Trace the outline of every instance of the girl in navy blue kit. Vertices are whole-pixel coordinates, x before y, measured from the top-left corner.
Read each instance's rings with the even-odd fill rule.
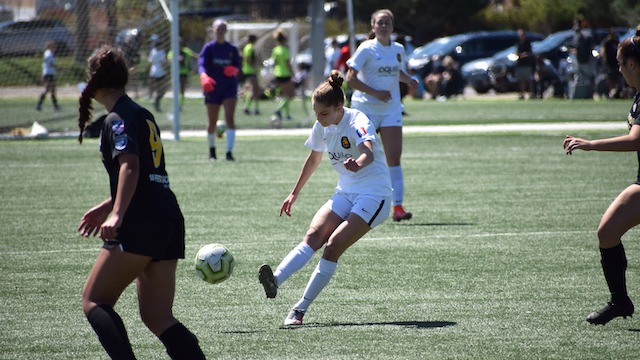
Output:
[[[631,317],[634,311],[634,306],[627,293],[625,273],[627,266],[627,260],[621,238],[626,232],[640,223],[640,168],[639,168],[637,181],[623,190],[609,206],[602,218],[597,231],[601,256],[601,262],[605,278],[611,294],[611,299],[605,307],[588,315],[586,320],[593,324],[604,324],[617,317]],[[574,150],[619,151],[636,151],[640,163],[640,93],[637,93],[627,119],[630,134],[607,139],[589,140],[567,136],[563,143],[566,153],[571,155]],[[626,39],[620,43],[617,53],[617,60],[620,70],[628,85],[636,89],[640,89],[640,25],[636,30],[636,35]]]
[[[235,143],[235,124],[234,120],[238,85],[236,76],[241,66],[241,60],[236,46],[226,41],[227,22],[221,20],[216,20],[213,25],[213,31],[215,40],[205,45],[200,53],[199,62],[199,71],[205,97],[208,118],[207,131],[207,137],[209,148],[209,159],[213,161],[217,160],[215,143],[216,135],[216,125],[221,105],[224,107],[225,114],[227,143],[226,160],[233,161],[232,151]]]
[[[96,99],[109,113],[104,122],[100,139],[100,152],[110,180],[111,196],[85,213],[78,229],[83,237],[98,236],[103,240],[103,246],[85,284],[82,295],[83,310],[104,348],[112,359],[135,359],[123,322],[113,308],[124,290],[131,282],[136,281],[140,312],[143,322],[163,342],[171,359],[205,359],[196,337],[172,315],[177,260],[185,257],[184,220],[175,196],[170,189],[160,132],[151,113],[128,97],[125,90],[128,79],[128,69],[124,55],[112,47],[103,47],[90,58],[87,84],[81,96],[79,111],[80,143],[85,124],[91,120],[92,99]]]

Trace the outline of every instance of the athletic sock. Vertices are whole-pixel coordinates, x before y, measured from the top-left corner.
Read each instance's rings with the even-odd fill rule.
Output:
[[[276,282],[276,286],[280,286],[285,281],[293,274],[303,268],[312,258],[315,252],[308,244],[302,242],[293,249],[290,252],[280,263],[274,273],[274,277]]]
[[[216,146],[216,134],[215,132],[212,134],[207,133],[207,139],[209,147],[210,148],[215,148]]]
[[[623,245],[621,243],[612,248],[606,249],[600,248],[601,256],[601,262],[605,278],[611,294],[611,302],[615,304],[624,304],[628,303],[629,299],[627,292],[625,274],[627,266],[627,260]]]
[[[185,99],[185,95],[181,95],[180,100],[180,109],[182,109],[184,104]]]
[[[310,305],[329,282],[334,274],[337,267],[337,262],[334,262],[321,258],[309,281],[301,299],[293,306],[303,311],[306,311]]]
[[[46,95],[46,93],[45,93],[41,94],[41,95],[37,104],[39,106],[41,106],[45,99]]]
[[[111,306],[105,304],[98,305],[91,310],[87,316],[89,322],[98,336],[99,340],[109,356],[113,359],[136,359],[128,338],[127,332],[120,316],[115,312]]]
[[[249,110],[252,102],[252,99],[251,94],[247,93],[246,95],[245,93],[244,109]]]
[[[232,152],[233,148],[234,148],[236,131],[235,129],[227,129],[226,132],[226,136],[227,136],[226,140],[227,144],[227,153]]]
[[[53,94],[52,93],[51,97],[54,108],[54,109],[58,109],[59,106],[58,105],[57,99],[55,95]]]
[[[389,172],[391,180],[392,185],[393,197],[394,205],[402,205],[404,192],[404,184],[402,166],[396,166],[394,167],[389,167]]]
[[[291,98],[287,97],[285,97],[284,106],[285,113],[287,117],[289,117],[291,116],[290,111],[290,106]]]
[[[278,110],[276,111],[281,113],[285,106],[287,99],[286,97],[283,97],[279,102],[277,109]]]
[[[166,348],[167,352],[171,359],[178,360],[191,360],[206,359],[199,345],[198,340],[195,335],[188,330],[183,324],[178,323],[165,330],[159,337],[159,338]]]

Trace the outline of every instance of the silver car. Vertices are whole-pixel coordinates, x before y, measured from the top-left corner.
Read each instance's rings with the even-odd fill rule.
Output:
[[[25,21],[3,23],[0,29],[0,56],[13,55],[41,55],[46,49],[46,44],[50,41],[54,41],[55,45],[55,54],[58,56],[65,56],[70,54],[73,50],[73,44],[74,38],[72,33],[59,21],[44,19],[39,20]]]

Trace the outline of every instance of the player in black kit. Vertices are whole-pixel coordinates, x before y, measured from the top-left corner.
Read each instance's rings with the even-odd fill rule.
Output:
[[[597,231],[601,256],[601,262],[607,284],[611,293],[611,299],[605,307],[588,315],[586,320],[593,324],[605,324],[616,317],[631,317],[634,311],[634,306],[627,293],[625,274],[627,265],[627,260],[621,238],[628,230],[640,223],[640,170],[639,168],[637,181],[621,192],[604,213]],[[629,134],[617,137],[590,141],[575,137],[567,136],[563,144],[567,154],[571,155],[573,150],[622,151],[637,151],[640,163],[640,93],[637,93],[628,118]],[[624,40],[618,48],[617,57],[619,68],[628,85],[636,89],[640,89],[640,25],[636,30],[636,35]]]
[[[91,120],[92,98],[104,105],[109,113],[104,122],[100,139],[100,152],[110,179],[111,197],[89,210],[82,218],[78,231],[86,237],[99,235],[104,243],[84,287],[82,295],[82,307],[87,318],[110,357],[114,359],[135,359],[123,322],[113,307],[126,287],[136,279],[141,317],[145,325],[163,342],[171,359],[205,359],[196,337],[172,315],[177,259],[185,258],[184,220],[176,199],[170,188],[159,130],[151,113],[126,96],[125,87],[128,80],[128,70],[125,58],[121,52],[111,47],[103,47],[90,58],[87,84],[80,98],[79,115],[80,143],[85,124]]]

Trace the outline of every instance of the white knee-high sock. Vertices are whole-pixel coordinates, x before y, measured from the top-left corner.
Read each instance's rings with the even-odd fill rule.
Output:
[[[336,270],[337,266],[337,262],[334,262],[321,258],[309,281],[302,298],[293,306],[303,311],[306,311],[310,305],[329,282]]]
[[[402,166],[396,166],[394,167],[389,167],[389,171],[392,184],[393,196],[394,205],[402,205],[404,192],[404,184]]]
[[[280,286],[285,281],[293,274],[303,268],[312,258],[315,252],[308,244],[302,242],[293,249],[290,252],[280,263],[274,273],[274,276],[276,280],[276,286]]]
[[[214,133],[212,134],[207,134],[207,139],[209,147],[210,148],[215,148],[215,146],[216,134]]]
[[[235,143],[236,131],[235,129],[227,129],[226,132],[227,140],[226,138],[227,146],[227,152],[232,152],[233,148]]]

